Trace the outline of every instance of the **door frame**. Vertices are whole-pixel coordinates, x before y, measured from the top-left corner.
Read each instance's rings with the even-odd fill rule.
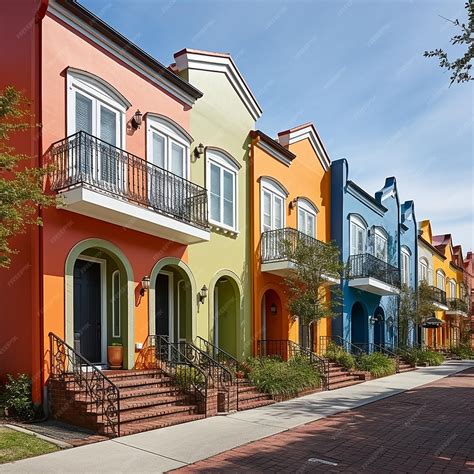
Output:
[[[174,276],[173,272],[168,271],[164,270],[160,270],[158,273],[156,279],[160,274],[168,276],[168,299],[169,297],[168,306],[168,319],[169,335],[168,335],[170,344],[175,342],[174,331],[174,282],[173,278]],[[155,329],[156,327],[156,301],[155,303]]]
[[[106,260],[96,257],[92,257],[85,255],[80,254],[75,261],[80,260],[87,261],[95,263],[99,263],[100,267],[101,301],[101,309],[100,307],[101,315],[101,360],[100,365],[107,365],[107,292],[106,269]]]

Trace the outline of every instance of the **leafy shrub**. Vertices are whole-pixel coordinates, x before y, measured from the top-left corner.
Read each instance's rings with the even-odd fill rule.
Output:
[[[23,419],[33,419],[35,412],[32,401],[31,380],[29,376],[25,374],[20,374],[16,377],[15,377],[10,374],[7,375],[8,381],[5,387],[4,400],[6,409],[13,411],[13,414]]]
[[[348,353],[341,347],[335,344],[331,343],[328,347],[325,355],[328,360],[332,362],[336,363],[342,367],[347,370],[352,370],[356,367],[356,363],[355,359],[353,355]]]
[[[403,354],[403,358],[413,365],[417,365],[426,364],[430,366],[437,366],[443,363],[445,359],[443,355],[437,352],[412,348],[406,350]]]
[[[188,390],[197,385],[203,385],[205,382],[205,377],[203,373],[198,370],[194,367],[183,364],[178,366],[177,366],[175,374],[175,381],[178,386],[184,390]]]
[[[374,377],[382,377],[394,374],[396,373],[396,364],[394,360],[379,352],[375,352],[370,354],[363,354],[358,357],[356,361],[356,365],[357,369],[368,372]]]
[[[472,359],[474,359],[474,351],[468,346],[463,345],[456,347],[451,350],[452,354],[453,354],[465,360]]]
[[[248,376],[251,383],[257,387],[260,391],[279,396],[290,397],[295,396],[299,392],[306,389],[315,388],[321,386],[322,375],[316,371],[314,367],[306,357],[296,357],[288,361],[284,361],[276,357],[262,357],[260,358],[251,358],[247,361],[250,368]]]

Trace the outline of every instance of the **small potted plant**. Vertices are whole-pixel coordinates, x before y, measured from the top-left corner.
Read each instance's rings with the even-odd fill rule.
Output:
[[[121,369],[123,366],[123,346],[121,342],[112,342],[108,347],[107,351],[108,363],[110,369]]]

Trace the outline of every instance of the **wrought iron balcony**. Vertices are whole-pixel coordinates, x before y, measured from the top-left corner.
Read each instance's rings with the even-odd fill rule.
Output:
[[[454,313],[458,314],[467,315],[468,310],[468,306],[467,302],[461,299],[457,298],[449,298],[447,302],[448,304],[448,309],[447,313]]]
[[[436,305],[436,303],[442,306],[446,306],[447,305],[446,292],[434,286],[431,286],[431,287],[433,294],[433,300]]]
[[[349,280],[349,286],[358,288],[376,294],[383,295],[396,294],[399,290],[401,281],[399,269],[380,259],[370,254],[358,254],[349,257],[347,276]]]
[[[294,261],[292,257],[299,243],[303,243],[309,246],[319,246],[322,250],[327,244],[315,238],[305,234],[293,228],[282,228],[263,232],[261,238],[261,271],[272,273],[283,276],[294,268]],[[324,278],[328,283],[333,284],[338,282],[338,278],[331,276],[325,276]]]
[[[52,145],[51,156],[54,169],[51,178],[51,189],[65,194],[67,209],[135,229],[185,243],[191,243],[195,241],[208,240],[208,199],[206,189],[124,150],[116,147],[85,132],[81,131]]]

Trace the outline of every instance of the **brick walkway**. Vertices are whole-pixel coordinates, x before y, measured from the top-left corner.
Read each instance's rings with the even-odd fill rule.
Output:
[[[408,472],[412,473],[437,472],[474,472],[474,368],[395,396],[269,437],[220,454],[174,472],[339,472]]]

